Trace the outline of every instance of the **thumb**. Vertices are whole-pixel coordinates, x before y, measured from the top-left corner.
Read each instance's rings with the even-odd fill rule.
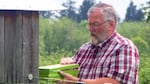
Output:
[[[69,74],[64,72],[65,71],[59,71],[59,74],[65,78],[68,77],[66,78],[70,77],[69,78],[73,76]]]
[[[66,73],[62,71],[59,71],[60,75],[64,77],[63,78],[67,80],[78,81],[78,78],[73,76],[73,75]]]

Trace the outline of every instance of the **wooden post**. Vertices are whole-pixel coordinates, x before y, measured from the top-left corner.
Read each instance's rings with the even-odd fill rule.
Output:
[[[9,83],[9,84],[13,83],[13,84],[17,83],[21,83],[25,84],[30,83],[38,83],[38,55],[39,31],[38,26],[39,28],[39,16],[37,11],[19,11],[11,10],[9,11],[0,11],[0,83],[4,83],[5,84]]]

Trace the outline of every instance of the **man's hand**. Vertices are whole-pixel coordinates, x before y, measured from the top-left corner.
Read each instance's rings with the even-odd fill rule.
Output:
[[[60,64],[73,64],[75,62],[71,59],[73,58],[63,58],[60,60]]]
[[[62,77],[63,75],[63,80],[57,82],[57,84],[77,84],[78,80],[78,78],[71,75],[62,71],[59,71],[59,73]]]

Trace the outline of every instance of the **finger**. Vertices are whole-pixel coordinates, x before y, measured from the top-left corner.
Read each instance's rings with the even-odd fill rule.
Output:
[[[57,84],[64,84],[64,81],[62,80],[60,80],[55,83]]]
[[[73,76],[73,75],[66,73],[62,71],[59,71],[59,72],[63,77],[63,79],[73,81],[78,81],[78,78]]]
[[[61,60],[61,64],[68,64],[68,62],[69,58],[64,58]]]
[[[63,76],[64,78],[66,76],[64,72],[63,71],[59,71],[59,74]]]
[[[60,64],[66,64],[66,58],[62,58],[60,61]]]
[[[60,62],[60,64],[71,64],[75,62],[70,58],[62,58]]]
[[[65,78],[69,78],[73,76],[62,71],[59,71],[59,73]]]

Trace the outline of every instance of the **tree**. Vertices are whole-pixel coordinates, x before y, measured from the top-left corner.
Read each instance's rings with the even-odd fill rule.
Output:
[[[143,13],[141,9],[137,10],[135,5],[134,5],[133,1],[131,1],[129,7],[127,8],[127,12],[125,17],[125,21],[141,21],[143,18]]]
[[[68,2],[62,4],[63,6],[67,8],[67,10],[62,10],[60,13],[61,17],[67,17],[71,19],[76,21],[76,17],[77,19],[76,15],[77,15],[75,11],[76,11],[76,9],[74,5],[75,5],[75,1],[71,0],[66,1]]]
[[[146,3],[148,5],[144,7],[143,6],[144,14],[147,18],[146,21],[149,22],[150,20],[150,1]]]
[[[52,15],[54,14],[50,11],[39,11],[39,15],[45,18],[50,18],[51,14]]]
[[[78,22],[81,22],[81,20],[86,20],[87,18],[87,12],[90,7],[95,3],[95,0],[84,0],[81,6],[80,7],[78,17]]]
[[[75,5],[75,1],[71,0],[69,0],[65,3],[63,3],[63,6],[69,9],[65,10],[62,10],[60,13],[61,17],[64,17],[65,16],[79,23],[80,22],[83,20],[86,20],[87,18],[87,12],[90,7],[95,3],[95,0],[85,0],[83,1],[81,6],[80,6],[79,10],[77,10],[75,6],[73,5]],[[76,12],[78,11],[78,13]]]

